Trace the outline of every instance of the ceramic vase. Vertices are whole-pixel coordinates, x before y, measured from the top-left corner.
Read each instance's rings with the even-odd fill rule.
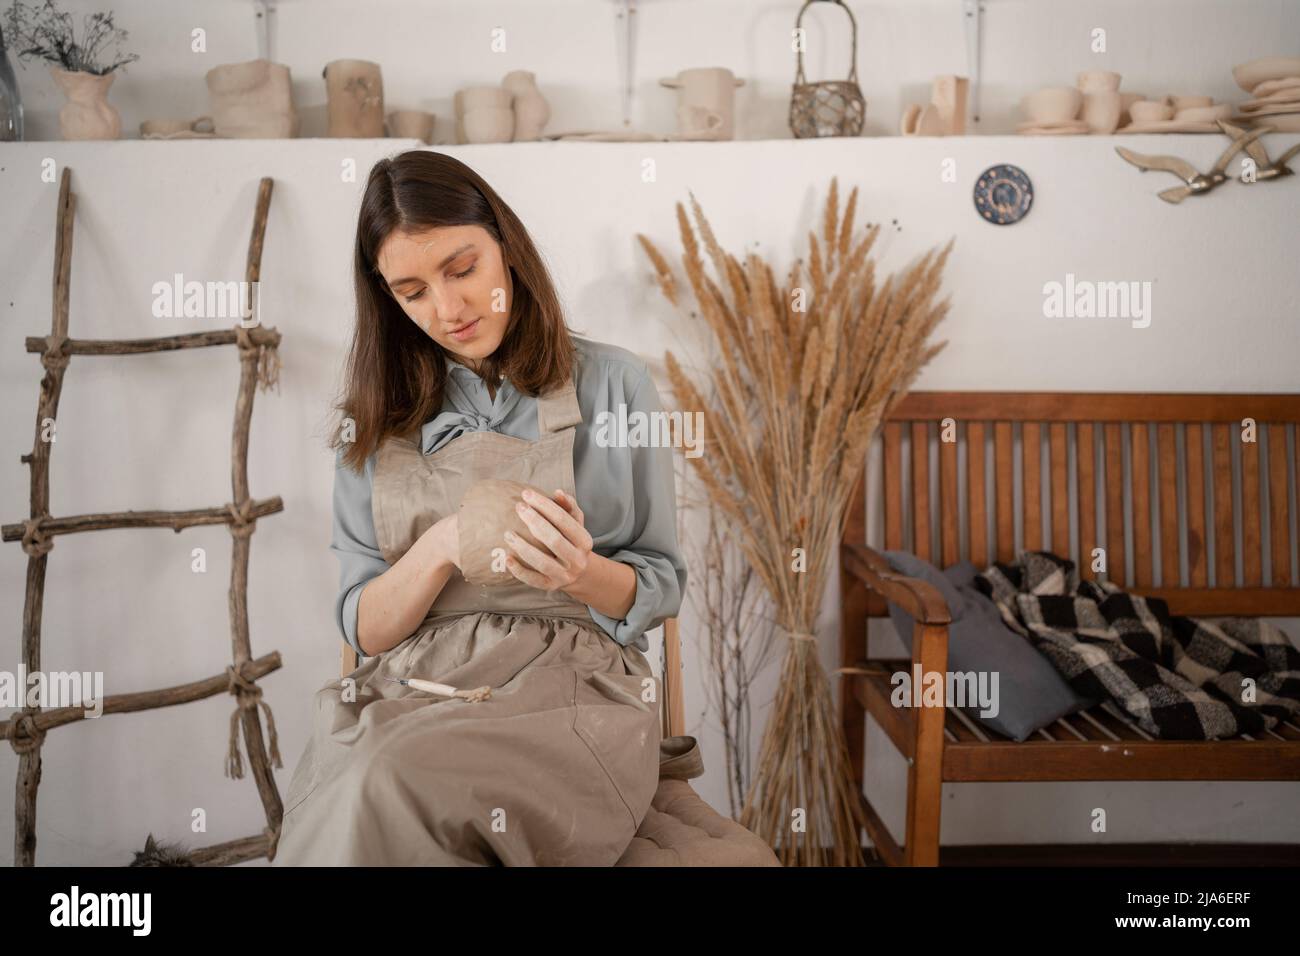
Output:
[[[535,141],[541,139],[541,134],[551,114],[549,104],[536,86],[535,74],[529,71],[517,70],[507,74],[502,80],[502,87],[513,95],[514,124],[513,141]]]
[[[100,75],[76,71],[67,71],[51,65],[50,72],[55,82],[67,98],[67,102],[60,108],[59,115],[61,135],[64,140],[110,140],[119,138],[121,129],[120,113],[107,101],[108,91],[116,76],[112,73]]]
[[[24,115],[21,95],[9,60],[2,29],[0,29],[0,141],[22,141],[24,133]]]
[[[1088,126],[1091,133],[1098,134],[1109,134],[1114,132],[1118,126],[1123,109],[1123,98],[1118,90],[1086,92],[1083,95],[1083,102],[1081,118]]]
[[[432,142],[435,117],[433,113],[416,110],[397,110],[388,115],[386,124],[388,135],[397,138],[410,138],[419,139],[427,145]]]
[[[287,66],[261,59],[239,63],[219,65],[206,73],[212,122],[216,136],[226,138],[295,138],[299,132],[300,121],[293,104],[290,72]]]
[[[931,102],[937,109],[945,135],[964,135],[966,131],[966,120],[969,78],[952,75],[940,75],[933,79]]]
[[[509,107],[493,106],[481,106],[466,109],[462,120],[467,142],[473,144],[510,142],[515,128],[515,115]]]
[[[701,115],[716,114],[719,118],[716,127],[716,134],[712,138],[720,140],[732,140],[734,133],[734,90],[743,85],[745,81],[736,77],[727,68],[699,68],[680,71],[675,77],[660,79],[659,84],[678,91],[678,116],[683,116],[682,108],[700,107],[706,112]],[[681,135],[698,135],[698,131],[687,130],[679,128]],[[694,111],[687,109],[687,115],[695,115]]]
[[[328,63],[323,71],[327,92],[328,136],[335,138],[378,138],[384,136],[383,87],[380,65],[369,61],[342,58]]]

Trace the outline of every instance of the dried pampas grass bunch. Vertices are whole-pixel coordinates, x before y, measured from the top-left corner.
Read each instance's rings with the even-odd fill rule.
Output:
[[[699,205],[691,195],[698,240],[682,204],[677,203],[683,266],[718,356],[712,367],[692,378],[669,351],[665,360],[678,409],[704,412],[708,425],[703,455],[690,459],[713,507],[722,514],[768,594],[787,647],[777,699],[763,738],[759,768],[750,785],[740,822],[769,842],[786,865],[859,865],[865,820],[826,675],[819,662],[814,631],[832,560],[843,532],[847,505],[863,472],[867,447],[885,417],[944,343],[928,344],[929,335],[949,309],[949,300],[935,301],[952,242],[880,281],[870,252],[881,229],[877,224],[854,235],[857,187],[840,213],[837,180],[832,178],[819,236],[810,229],[807,275],[798,259],[782,285],[762,257],[749,252],[743,264],[720,247]],[[638,234],[666,298],[679,308],[679,290],[667,261],[646,237]],[[707,275],[701,245],[716,275]]]

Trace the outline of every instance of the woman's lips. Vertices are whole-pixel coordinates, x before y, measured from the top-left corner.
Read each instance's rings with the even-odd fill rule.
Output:
[[[480,320],[474,320],[473,322],[457,330],[452,331],[450,335],[458,341],[464,341],[472,337],[475,333]]]

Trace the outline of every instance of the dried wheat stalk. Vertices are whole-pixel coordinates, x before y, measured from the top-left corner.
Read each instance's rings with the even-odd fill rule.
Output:
[[[786,864],[861,864],[862,809],[813,633],[851,493],[863,470],[866,449],[881,422],[944,343],[930,344],[928,338],[949,307],[949,300],[936,301],[952,241],[880,282],[871,254],[880,226],[855,232],[856,187],[841,211],[836,180],[832,179],[819,235],[810,231],[806,279],[799,261],[780,285],[770,266],[751,253],[743,264],[720,247],[698,203],[691,197],[695,229],[681,203],[677,204],[683,266],[718,360],[702,373],[688,374],[671,351],[664,356],[676,403],[683,411],[704,411],[708,422],[706,454],[690,459],[714,509],[723,517],[772,601],[776,621],[788,640],[781,686],[740,822],[768,840]],[[650,240],[639,234],[665,296],[676,305],[679,291],[666,262]],[[703,249],[717,277],[707,275]]]

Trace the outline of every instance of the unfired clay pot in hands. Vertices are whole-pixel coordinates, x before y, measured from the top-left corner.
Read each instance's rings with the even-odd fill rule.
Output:
[[[549,104],[536,86],[535,74],[529,71],[517,70],[509,73],[503,78],[502,87],[513,95],[514,126],[513,133],[513,141],[535,141],[541,139],[541,134],[551,115]]]
[[[516,481],[501,479],[482,479],[470,486],[463,496],[458,512],[458,531],[461,573],[470,584],[488,586],[498,586],[517,582],[517,578],[504,568],[504,556],[518,557],[505,538],[505,533],[510,530],[547,555],[551,550],[533,535],[516,510],[525,489],[530,488],[543,497],[551,497],[540,489]],[[499,548],[504,550],[494,558],[493,551]],[[502,570],[493,570],[494,561]]]
[[[383,86],[380,65],[369,61],[341,58],[325,65],[322,75],[326,82],[328,110],[328,136],[338,138],[378,138],[384,136]]]
[[[293,105],[290,72],[287,66],[261,59],[240,63],[218,65],[207,72],[206,77],[210,103],[210,112],[216,136],[228,138],[295,138],[299,130],[299,118]]]
[[[107,101],[108,90],[116,77],[112,72],[101,75],[77,71],[67,71],[51,65],[50,71],[54,80],[68,100],[59,110],[61,136],[65,140],[109,140],[119,138],[121,127],[120,113]]]

